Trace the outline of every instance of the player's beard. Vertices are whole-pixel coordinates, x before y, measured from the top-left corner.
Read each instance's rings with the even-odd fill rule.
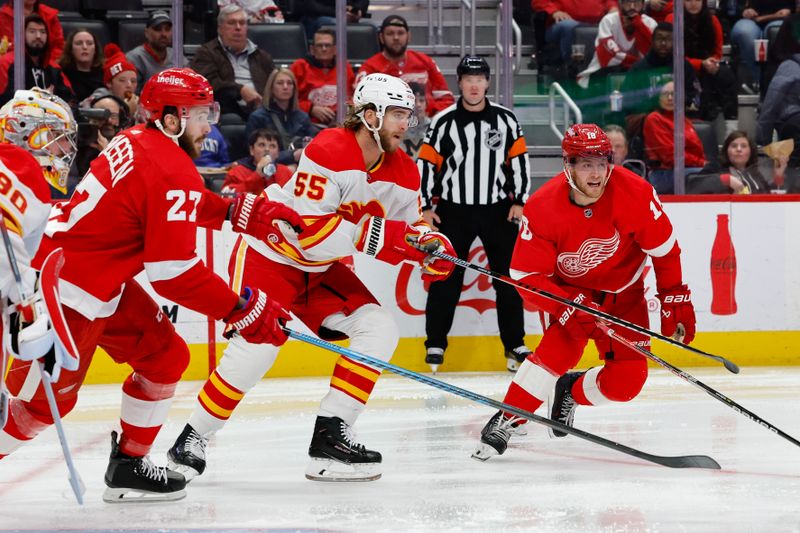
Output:
[[[380,130],[379,135],[381,142],[381,146],[384,152],[391,153],[395,152],[399,146],[399,142],[396,146],[392,145],[392,135],[384,130]]]
[[[192,139],[185,130],[178,140],[179,146],[188,154],[191,159],[196,159],[200,157],[200,150],[197,145],[201,145],[206,136],[201,135]]]

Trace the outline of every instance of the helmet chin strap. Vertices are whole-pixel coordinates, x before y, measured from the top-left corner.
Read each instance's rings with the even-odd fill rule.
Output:
[[[187,119],[185,117],[181,117],[180,122],[181,126],[180,131],[176,134],[171,134],[166,131],[160,119],[156,119],[155,122],[156,127],[166,136],[173,140],[177,144],[180,137],[184,132],[186,128]]]
[[[377,144],[379,150],[382,154],[384,152],[379,133],[380,128],[381,130],[383,119],[383,113],[375,113],[378,119],[378,123],[377,127],[371,127],[365,119],[363,112],[359,115],[359,117],[362,123],[372,134]]]

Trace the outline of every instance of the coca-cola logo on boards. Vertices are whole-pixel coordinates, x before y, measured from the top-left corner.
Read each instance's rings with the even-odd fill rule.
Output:
[[[730,256],[720,259],[711,258],[711,267],[713,270],[724,271],[736,271],[736,259],[734,256]]]

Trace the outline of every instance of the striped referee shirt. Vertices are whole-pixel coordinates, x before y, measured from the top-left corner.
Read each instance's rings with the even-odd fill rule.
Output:
[[[487,106],[480,112],[466,111],[460,98],[455,104],[443,110],[433,118],[418,156],[417,163],[421,176],[422,208],[427,209],[432,208],[432,198],[437,197],[456,204],[469,205],[490,205],[509,198],[515,203],[522,205],[528,198],[530,168],[525,140],[520,126],[512,111],[487,99]]]

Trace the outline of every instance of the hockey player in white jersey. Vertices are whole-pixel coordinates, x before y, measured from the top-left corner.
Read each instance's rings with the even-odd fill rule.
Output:
[[[431,260],[411,243],[454,253],[447,237],[431,230],[422,219],[419,201],[420,176],[414,162],[399,148],[414,111],[414,94],[404,81],[384,74],[371,74],[358,83],[344,127],[324,130],[307,146],[292,179],[281,188],[273,184],[264,191],[270,200],[282,201],[297,210],[308,227],[298,235],[286,224],[262,241],[245,236],[239,239],[228,268],[234,291],[241,285],[268,287],[271,296],[305,323],[310,329],[326,339],[350,338],[350,348],[389,361],[400,337],[395,322],[353,272],[338,260],[361,252],[392,264],[408,261],[421,264],[424,276],[443,280],[453,271],[452,262]],[[351,429],[367,401],[381,371],[343,356],[336,363],[328,392],[321,402],[309,449],[310,462],[305,475],[311,480],[366,481],[380,478],[381,455],[356,441]],[[202,473],[206,466],[205,449],[208,437],[223,426],[243,397],[271,367],[279,350],[274,346],[252,344],[233,336],[219,364],[198,395],[196,408],[168,455],[172,467],[183,472],[188,479]]]

